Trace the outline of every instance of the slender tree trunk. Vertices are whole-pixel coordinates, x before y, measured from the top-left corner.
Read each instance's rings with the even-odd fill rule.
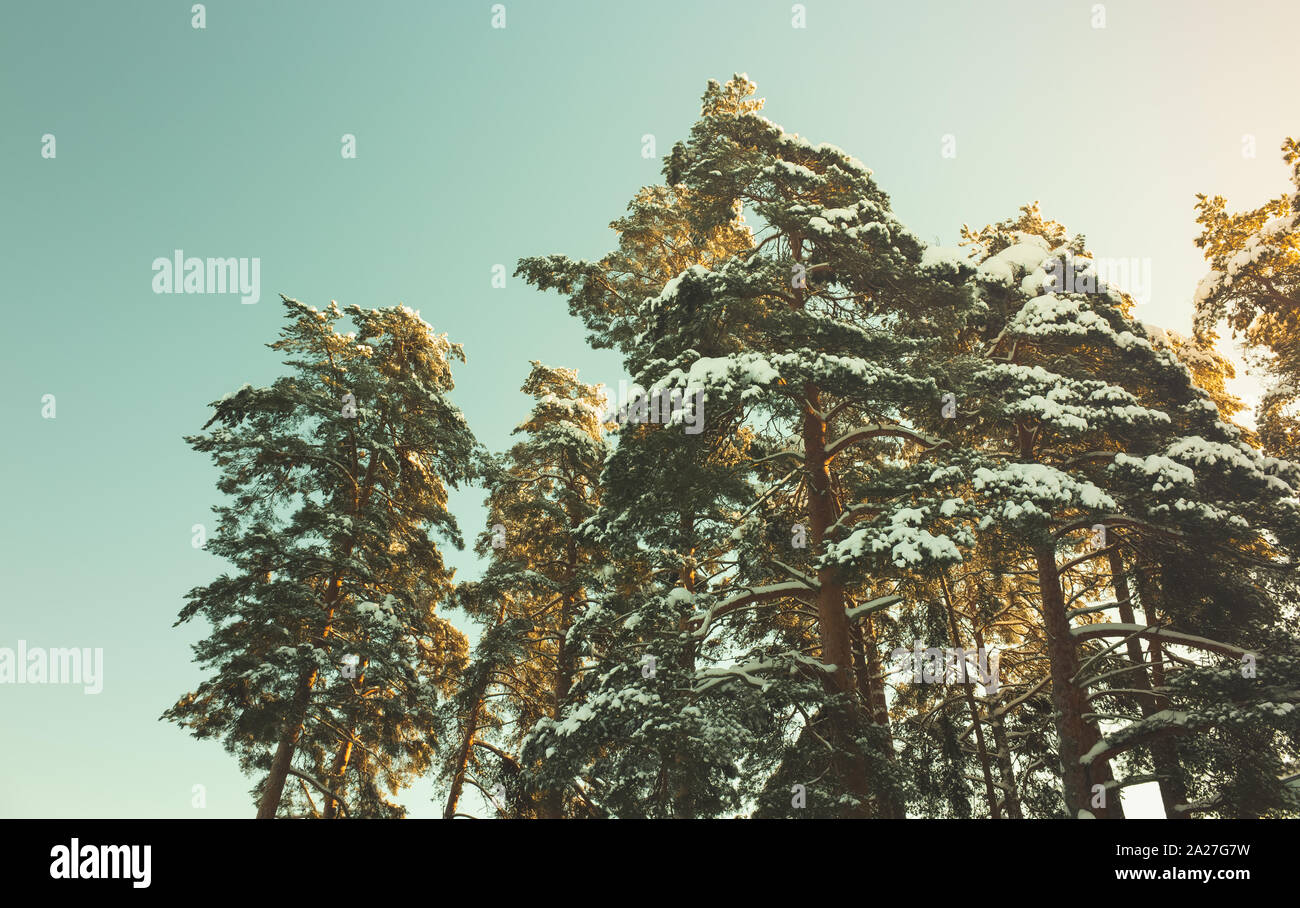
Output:
[[[573,619],[573,608],[570,594],[566,593],[562,599],[560,611],[559,638],[556,656],[556,668],[552,693],[552,717],[556,722],[560,721],[564,704],[571,688],[573,672],[573,656],[567,643],[567,633]],[[562,819],[564,815],[564,790],[553,790],[545,793],[541,800],[541,817],[545,819]],[[571,540],[569,545],[571,562],[576,567],[576,550]]]
[[[1062,794],[1071,817],[1076,817],[1080,810],[1087,810],[1096,818],[1118,818],[1123,814],[1118,790],[1108,788],[1102,807],[1092,805],[1092,785],[1115,781],[1107,760],[1085,767],[1079,759],[1100,740],[1100,732],[1084,717],[1089,708],[1083,689],[1074,682],[1080,667],[1077,649],[1070,633],[1065,604],[1056,567],[1054,546],[1040,543],[1034,551],[1038,571],[1051,673],[1051,691],[1059,743],[1059,755],[1062,766]]]
[[[274,819],[277,812],[297,744],[302,732],[311,691],[317,678],[317,671],[313,670],[301,676],[291,703],[291,720],[287,722],[281,734],[268,776],[264,783],[256,819]]]
[[[464,787],[469,758],[477,731],[480,712],[482,706],[484,691],[480,691],[475,697],[469,715],[467,716],[465,730],[456,754],[456,761],[447,800],[443,812],[443,819],[453,819]]]
[[[1150,745],[1153,763],[1157,775],[1162,804],[1168,819],[1190,819],[1186,812],[1178,811],[1176,807],[1187,802],[1186,782],[1178,755],[1177,743],[1170,738],[1157,738]],[[1121,623],[1135,623],[1128,578],[1123,568],[1122,555],[1113,550],[1110,554],[1110,565]],[[1152,671],[1159,686],[1163,685],[1163,666],[1158,664],[1164,657],[1158,640],[1152,640],[1149,646],[1153,661]],[[1139,698],[1143,716],[1148,717],[1164,708],[1160,697],[1153,692],[1151,696]],[[1130,659],[1139,665],[1144,663],[1140,641],[1134,638],[1128,641],[1127,648]],[[1151,680],[1145,668],[1138,672],[1133,687],[1152,692]],[[1143,604],[1147,624],[1153,623],[1154,608],[1144,597]]]
[[[342,794],[343,786],[343,778],[346,773],[353,750],[354,744],[351,736],[355,733],[355,710],[352,710],[344,727],[350,736],[348,740],[342,742],[330,771],[328,782],[333,790]],[[338,814],[338,801],[327,795],[325,799],[325,808],[323,812],[323,819],[335,819]],[[364,666],[362,666],[357,679],[357,691],[364,690]]]
[[[1075,682],[1080,666],[1077,648],[1070,632],[1070,624],[1056,563],[1055,544],[1047,541],[1034,545],[1033,552],[1036,565],[1050,668],[1052,698],[1062,776],[1062,795],[1069,817],[1074,818],[1085,808],[1096,818],[1115,818],[1123,815],[1118,789],[1107,789],[1101,806],[1092,806],[1092,785],[1114,781],[1108,761],[1086,767],[1079,761],[1101,737],[1098,729],[1084,718],[1089,706],[1084,692]],[[1036,432],[1019,420],[1016,426],[1020,454],[1025,462],[1035,462]]]
[[[1136,621],[1131,601],[1131,595],[1124,570],[1122,557],[1117,549],[1112,548],[1107,555],[1120,619],[1122,623],[1132,624]],[[1139,671],[1130,671],[1124,675],[1126,682],[1124,686],[1146,691],[1151,691],[1150,680],[1145,665],[1145,660],[1139,639],[1131,637],[1126,641],[1126,651],[1130,661],[1135,666],[1143,666]],[[1150,715],[1155,709],[1153,695],[1137,697],[1144,716]]]
[[[1089,786],[1087,774],[1078,759],[1083,755],[1082,744],[1086,737],[1082,715],[1086,706],[1072,680],[1079,668],[1077,653],[1069,632],[1069,626],[1057,573],[1053,546],[1040,544],[1035,549],[1051,675],[1051,690],[1061,763],[1063,797],[1068,813],[1072,818],[1088,805]]]
[[[875,628],[875,619],[868,616],[863,625],[863,643],[866,653],[866,685],[868,693],[867,701],[872,721],[883,730],[885,736],[886,756],[891,762],[895,762],[896,756],[893,746],[893,738],[886,694],[884,666]],[[903,817],[901,804],[897,809],[897,816]]]
[[[1023,819],[1014,767],[1011,761],[1009,743],[1002,717],[994,707],[989,714],[989,724],[997,751],[996,756],[1005,799],[1004,805],[1008,819]]]
[[[461,742],[457,749],[455,762],[449,791],[443,814],[443,819],[453,819],[462,793],[482,709],[490,683],[490,676],[485,676],[482,682],[475,690]],[[495,626],[500,626],[504,621],[506,610],[505,600],[501,600],[499,607]]]
[[[281,734],[267,779],[264,783],[256,819],[274,819],[277,812],[296,748],[304,727],[311,693],[319,673],[314,668],[301,675],[290,708],[289,715]],[[341,579],[336,575],[330,579],[325,598],[327,609],[325,626],[316,645],[320,648],[325,647],[332,628],[332,622]]]
[[[863,624],[849,623],[858,692],[870,718],[881,738],[882,756],[892,764],[896,764],[897,758],[893,748],[893,739],[885,693],[884,669],[875,638],[873,625],[869,617]],[[905,818],[905,807],[893,785],[876,785],[874,812],[876,817]]]
[[[1014,767],[1010,758],[1009,742],[1002,716],[993,700],[987,710],[987,717],[996,749],[995,757],[998,766],[1007,817],[1011,819],[1023,819]],[[985,643],[982,633],[977,628],[973,634],[978,649],[985,649]]]
[[[342,747],[337,755],[329,777],[333,780],[332,787],[341,793],[343,778],[346,773],[353,748],[353,743],[350,739]],[[333,797],[327,797],[326,805],[323,815],[323,819],[332,819],[337,817],[338,803]]]
[[[289,718],[280,738],[263,791],[256,819],[273,819],[277,812],[296,747],[304,726],[311,693],[318,675],[314,669],[302,676],[295,694]],[[325,595],[326,619],[316,647],[326,649],[343,576],[337,573],[331,576]],[[361,512],[362,503],[368,501],[373,491],[376,473],[377,459],[371,454],[360,488],[352,495],[350,513],[354,521]],[[351,474],[354,478],[359,468],[359,457],[354,433],[351,454]],[[348,538],[342,548],[340,560],[344,561],[350,556],[355,545],[355,538]]]
[[[690,769],[684,756],[678,751],[671,760],[678,780],[673,795],[673,816],[679,819],[689,819],[695,816],[695,799],[690,784]],[[679,583],[686,590],[694,592],[697,578],[693,559],[696,551],[695,513],[683,512],[680,521],[681,543],[687,552],[687,558],[679,574]],[[693,643],[687,646],[682,656],[681,667],[685,678],[690,679],[694,677],[696,665],[696,654]],[[684,614],[679,620],[679,630],[685,640],[691,640],[689,633],[689,620]]]
[[[997,788],[994,782],[984,735],[979,709],[975,701],[972,685],[966,681],[965,677],[969,668],[963,655],[963,674],[956,682],[961,684],[976,738],[977,754],[981,769],[991,818],[1000,820],[1002,812]],[[940,577],[941,583],[946,603],[953,647],[962,648],[961,638],[951,592],[946,577]]]

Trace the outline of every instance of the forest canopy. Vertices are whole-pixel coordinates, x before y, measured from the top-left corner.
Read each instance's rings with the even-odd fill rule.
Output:
[[[592,346],[619,354],[637,399],[617,402],[566,366],[531,362],[512,447],[487,452],[454,403],[453,367],[466,353],[407,307],[318,309],[285,297],[281,379],[227,395],[188,444],[218,467],[218,529],[208,545],[230,568],[189,595],[178,623],[203,618],[212,630],[194,649],[206,679],[163,714],[199,738],[217,738],[253,777],[258,817],[405,817],[399,797],[418,778],[433,778],[441,815],[522,818],[901,817],[1122,818],[1125,787],[1155,783],[1166,817],[1300,817],[1300,635],[1296,634],[1300,507],[1295,403],[1300,390],[1300,148],[1289,138],[1281,151],[1295,185],[1260,209],[1233,214],[1222,197],[1200,196],[1195,211],[1209,273],[1186,305],[1196,314],[1191,337],[1135,319],[1133,297],[1108,284],[1086,242],[1031,202],[998,223],[963,229],[957,247],[929,246],[899,220],[869,168],[844,150],[790,133],[766,117],[751,80],[708,83],[697,122],[663,159],[662,182],[638,189],[612,227],[615,247],[595,262],[543,250],[518,262],[516,276],[565,298]],[[487,567],[475,582],[457,582],[442,548],[466,544],[447,503],[450,489],[484,488],[487,518],[473,545]],[[1222,331],[1240,337],[1271,381],[1253,426],[1227,388],[1234,366],[1214,346]]]

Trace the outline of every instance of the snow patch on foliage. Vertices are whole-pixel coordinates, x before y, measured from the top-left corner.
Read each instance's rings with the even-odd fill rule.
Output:
[[[889,524],[884,526],[877,525],[860,528],[843,541],[828,547],[826,559],[833,563],[850,562],[869,553],[885,553],[890,562],[900,568],[926,563],[938,564],[962,562],[961,552],[951,539],[944,535],[936,535],[919,527],[929,513],[926,508],[902,507],[893,513]]]
[[[1108,494],[1089,481],[1080,480],[1049,465],[1033,463],[1016,463],[995,469],[979,468],[972,475],[972,484],[976,490],[990,493],[995,510],[982,519],[980,528],[986,528],[997,515],[1009,523],[1027,519],[1045,520],[1051,511],[1061,506],[1074,506],[1096,511],[1115,510],[1117,504]]]

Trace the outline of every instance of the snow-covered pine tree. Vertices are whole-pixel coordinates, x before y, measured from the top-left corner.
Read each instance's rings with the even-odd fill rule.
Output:
[[[1022,553],[1037,571],[1065,802],[1071,815],[1117,815],[1116,779],[1106,759],[1122,751],[1103,741],[1099,723],[1128,717],[1098,707],[1098,698],[1127,696],[1152,703],[1143,689],[1117,681],[1092,690],[1090,686],[1134,665],[1108,666],[1107,656],[1130,636],[1150,639],[1170,632],[1101,617],[1106,608],[1127,609],[1121,559],[1098,566],[1125,545],[1167,546],[1199,533],[1200,557],[1270,553],[1274,570],[1290,570],[1295,508],[1294,466],[1265,458],[1242,441],[1240,429],[1222,420],[1210,395],[1194,385],[1190,371],[1128,314],[1132,302],[1098,280],[1080,237],[1068,238],[1060,225],[1042,219],[1036,206],[1023,208],[1021,217],[965,236],[976,247],[974,276],[988,309],[988,322],[965,342],[978,363],[971,397],[957,426],[983,462],[971,474],[971,488],[986,510],[979,527],[1020,541]],[[1180,643],[1211,652],[1240,653],[1237,647],[1183,635]],[[1099,603],[1095,595],[1099,580],[1116,587],[1118,601]],[[937,266],[965,271],[971,265],[958,254]],[[1191,621],[1192,611],[1177,605],[1174,620]],[[1091,640],[1116,640],[1107,650],[1081,644]],[[1246,615],[1238,608],[1232,626],[1239,632]]]
[[[368,310],[331,304],[323,312],[284,297],[287,325],[271,348],[285,354],[291,373],[262,388],[247,386],[217,402],[203,432],[185,439],[196,450],[211,455],[220,472],[218,490],[231,500],[215,508],[219,525],[208,546],[235,569],[189,594],[177,624],[202,616],[213,631],[194,651],[211,676],[163,714],[200,738],[219,737],[244,769],[266,774],[255,789],[259,816],[401,816],[405,811],[388,796],[431,765],[438,693],[449,692],[466,659],[466,639],[435,611],[449,593],[452,578],[432,533],[459,547],[462,539],[447,505],[447,489],[471,478],[476,443],[460,411],[448,401],[452,361],[464,353],[404,306]],[[346,314],[356,331],[341,334],[337,324]]]
[[[514,430],[523,437],[487,472],[489,524],[477,543],[477,552],[492,561],[481,580],[458,589],[457,601],[471,616],[492,621],[481,641],[456,704],[460,742],[447,769],[452,783],[443,816],[452,818],[468,771],[481,789],[504,794],[508,815],[553,818],[591,813],[573,788],[562,779],[543,789],[532,788],[529,764],[518,757],[521,740],[541,718],[559,719],[582,664],[569,630],[587,606],[598,549],[579,537],[576,529],[593,514],[600,501],[600,475],[609,450],[604,436],[605,404],[600,387],[579,383],[576,371],[534,363],[522,390],[535,400],[530,417]]]
[[[772,713],[755,690],[713,690],[718,681],[710,674],[719,657],[701,632],[698,607],[716,578],[734,568],[726,556],[728,534],[750,489],[736,473],[749,434],[724,412],[698,411],[707,420],[700,434],[687,434],[683,425],[625,424],[618,433],[618,446],[604,467],[602,507],[584,527],[584,534],[611,559],[600,577],[600,605],[588,611],[572,633],[589,654],[594,668],[585,672],[560,723],[539,723],[529,744],[549,774],[586,778],[593,802],[613,816],[685,817],[722,815],[743,808],[743,784],[738,767],[758,761],[752,729]]]
[[[813,146],[760,116],[752,82],[739,75],[725,85],[710,83],[690,140],[674,148],[665,165],[666,193],[683,203],[685,248],[696,249],[676,273],[662,267],[639,270],[634,295],[617,292],[625,253],[591,265],[558,258],[524,260],[520,270],[539,286],[562,289],[604,345],[620,344],[638,381],[653,390],[706,394],[703,441],[692,442],[661,429],[647,434],[682,445],[714,443],[682,475],[692,492],[607,479],[608,532],[654,523],[653,507],[681,520],[680,533],[661,521],[658,547],[680,563],[676,590],[645,597],[637,613],[638,628],[648,609],[660,618],[661,648],[679,640],[677,666],[694,660],[698,708],[734,699],[724,712],[734,720],[712,739],[719,749],[737,748],[762,701],[790,703],[791,730],[763,800],[767,811],[808,807],[811,814],[902,816],[903,801],[886,724],[884,693],[868,622],[854,624],[880,605],[871,594],[868,567],[881,560],[896,567],[937,565],[960,556],[953,542],[921,525],[947,516],[914,505],[939,490],[922,486],[935,467],[900,455],[906,445],[927,453],[941,445],[910,426],[911,412],[941,410],[940,364],[928,358],[932,340],[959,323],[972,299],[962,283],[929,276],[922,269],[923,245],[889,214],[887,199],[861,164],[832,145]],[[623,473],[630,478],[658,472],[637,467],[638,452]],[[762,226],[754,234],[743,219],[748,213]],[[665,450],[649,459],[656,466],[669,462]],[[729,510],[734,528],[716,525]],[[673,682],[688,686],[691,672]],[[620,493],[629,503],[615,511]]]
[[[1269,386],[1258,408],[1259,430],[1266,450],[1279,456],[1300,457],[1300,296],[1300,142],[1288,137],[1281,147],[1284,162],[1291,167],[1292,190],[1254,210],[1228,213],[1224,197],[1198,195],[1197,211],[1202,233],[1196,240],[1212,269],[1201,281],[1195,294],[1197,335],[1211,345],[1221,323],[1225,321],[1234,337],[1242,337],[1269,379]]]
[[[1295,632],[1300,515],[1294,495],[1300,481],[1296,465],[1263,456],[1225,415],[1241,406],[1231,401],[1226,411],[1215,394],[1178,380],[1171,386],[1154,386],[1145,393],[1172,417],[1155,464],[1150,456],[1139,465],[1117,456],[1110,469],[1118,490],[1131,500],[1130,508],[1170,531],[1150,534],[1131,528],[1116,528],[1107,564],[1129,662],[1138,666],[1112,681],[1130,692],[1109,697],[1108,713],[1132,716],[1123,699],[1135,700],[1141,720],[1107,729],[1105,749],[1124,755],[1137,772],[1149,765],[1159,785],[1167,817],[1178,818],[1209,810],[1220,816],[1295,815],[1297,790],[1282,780],[1296,771],[1295,658],[1300,639]],[[1210,352],[1174,340],[1170,344],[1194,378],[1213,370]],[[1195,637],[1191,646],[1164,639],[1166,634]],[[1092,674],[1107,671],[1110,659],[1101,659]],[[1075,630],[1084,636],[1101,632],[1091,625]],[[1158,347],[1163,335],[1147,327],[1147,333]],[[1146,637],[1145,665],[1138,634]],[[1141,607],[1143,622],[1137,621],[1134,605]]]
[[[928,575],[961,558],[955,541],[969,541],[945,487],[956,477],[942,469],[954,452],[940,440],[945,393],[961,392],[939,342],[966,323],[974,301],[961,282],[926,272],[924,245],[890,213],[888,199],[862,164],[833,146],[810,144],[728,98],[742,98],[753,87],[740,78],[706,98],[706,115],[670,159],[669,170],[710,203],[705,215],[719,218],[729,208],[752,212],[758,223],[753,252],[718,270],[716,295],[737,317],[742,350],[721,361],[701,357],[681,370],[683,384],[706,386],[711,397],[739,399],[764,440],[756,465],[760,517],[742,535],[741,582],[751,596],[734,595],[713,614],[714,623],[758,597],[770,597],[773,612],[810,630],[814,646],[797,653],[820,661],[824,690],[768,791],[764,811],[781,810],[790,786],[819,777],[816,804],[833,815],[903,816],[906,796],[891,737],[876,617],[900,598],[913,605],[906,579]]]
[[[544,771],[556,780],[584,778],[591,803],[608,816],[699,816],[734,810],[738,806],[733,762],[751,749],[715,743],[745,736],[725,705],[694,706],[700,644],[691,624],[693,589],[726,569],[716,559],[736,513],[751,496],[736,451],[747,444],[747,431],[729,432],[731,419],[725,411],[709,408],[699,433],[687,434],[682,419],[672,426],[646,424],[650,402],[643,398],[632,403],[604,474],[602,510],[585,528],[591,542],[610,554],[600,593],[602,606],[583,618],[572,632],[599,670],[585,673],[562,723],[540,723],[530,742]],[[588,325],[593,346],[619,348],[642,391],[660,374],[651,363],[685,349],[716,350],[721,342],[718,313],[709,307],[657,307],[651,303],[675,277],[694,265],[711,265],[750,245],[750,233],[738,219],[699,230],[688,215],[695,202],[685,185],[643,188],[629,206],[629,214],[610,225],[619,235],[618,249],[598,262],[575,262],[560,256],[522,260],[518,272],[543,289],[558,289],[570,296],[570,309]]]
[[[698,408],[679,394],[676,403],[657,397],[613,401],[622,407],[618,445],[604,467],[602,508],[584,527],[585,537],[611,559],[601,577],[600,604],[576,625],[572,634],[596,665],[576,687],[563,721],[538,723],[528,746],[552,786],[581,777],[590,803],[613,816],[701,816],[733,811],[740,806],[735,763],[753,752],[746,727],[735,711],[752,711],[751,698],[698,697],[699,672],[706,669],[692,622],[696,590],[727,569],[717,558],[751,489],[736,468],[750,434],[726,410]],[[715,239],[694,241],[686,215],[690,195],[680,187],[642,190],[630,206],[630,216],[614,224],[620,235],[620,249],[595,267],[554,258],[521,263],[539,284],[548,285],[557,273],[582,273],[572,304],[592,328],[596,344],[620,346],[640,391],[650,386],[663,369],[654,364],[684,348],[714,351],[722,340],[707,298],[698,308],[658,308],[652,301],[662,287],[695,260],[712,260],[728,239],[744,233],[732,225],[701,234]],[[620,295],[640,292],[653,288],[638,310],[620,312]],[[594,291],[620,284],[628,288],[610,296],[605,311]],[[629,330],[634,318],[641,318],[641,331]],[[701,430],[687,432],[688,421]]]

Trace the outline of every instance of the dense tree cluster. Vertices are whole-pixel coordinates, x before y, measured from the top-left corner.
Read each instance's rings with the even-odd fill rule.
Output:
[[[1010,220],[964,232],[957,248],[929,247],[897,219],[869,169],[838,147],[807,142],[764,117],[751,81],[710,82],[698,122],[665,159],[662,184],[641,189],[613,228],[618,247],[596,262],[551,255],[521,259],[516,272],[537,288],[562,293],[595,347],[614,349],[660,419],[613,408],[572,370],[535,363],[522,390],[534,403],[508,452],[486,455],[447,396],[458,350],[405,308],[319,312],[286,299],[291,377],[226,398],[191,446],[214,457],[226,496],[214,549],[235,571],[192,593],[181,620],[202,615],[214,628],[196,654],[212,677],[166,713],[200,737],[220,737],[258,782],[259,816],[402,816],[394,795],[420,773],[435,772],[444,818],[485,813],[504,817],[1121,817],[1123,787],[1155,782],[1168,817],[1300,815],[1300,636],[1295,631],[1300,507],[1290,411],[1300,380],[1295,318],[1300,272],[1300,149],[1286,145],[1299,193],[1238,216],[1201,197],[1202,244],[1214,270],[1198,291],[1194,338],[1136,321],[1131,297],[1102,280],[1084,241],[1029,204]],[[468,481],[486,487],[488,518],[475,548],[488,565],[478,582],[454,584],[434,538],[460,545],[445,489]],[[1235,423],[1243,405],[1225,390],[1233,368],[1212,346],[1224,320],[1257,350],[1276,379],[1255,433]],[[475,649],[444,617],[454,608],[478,626]]]

